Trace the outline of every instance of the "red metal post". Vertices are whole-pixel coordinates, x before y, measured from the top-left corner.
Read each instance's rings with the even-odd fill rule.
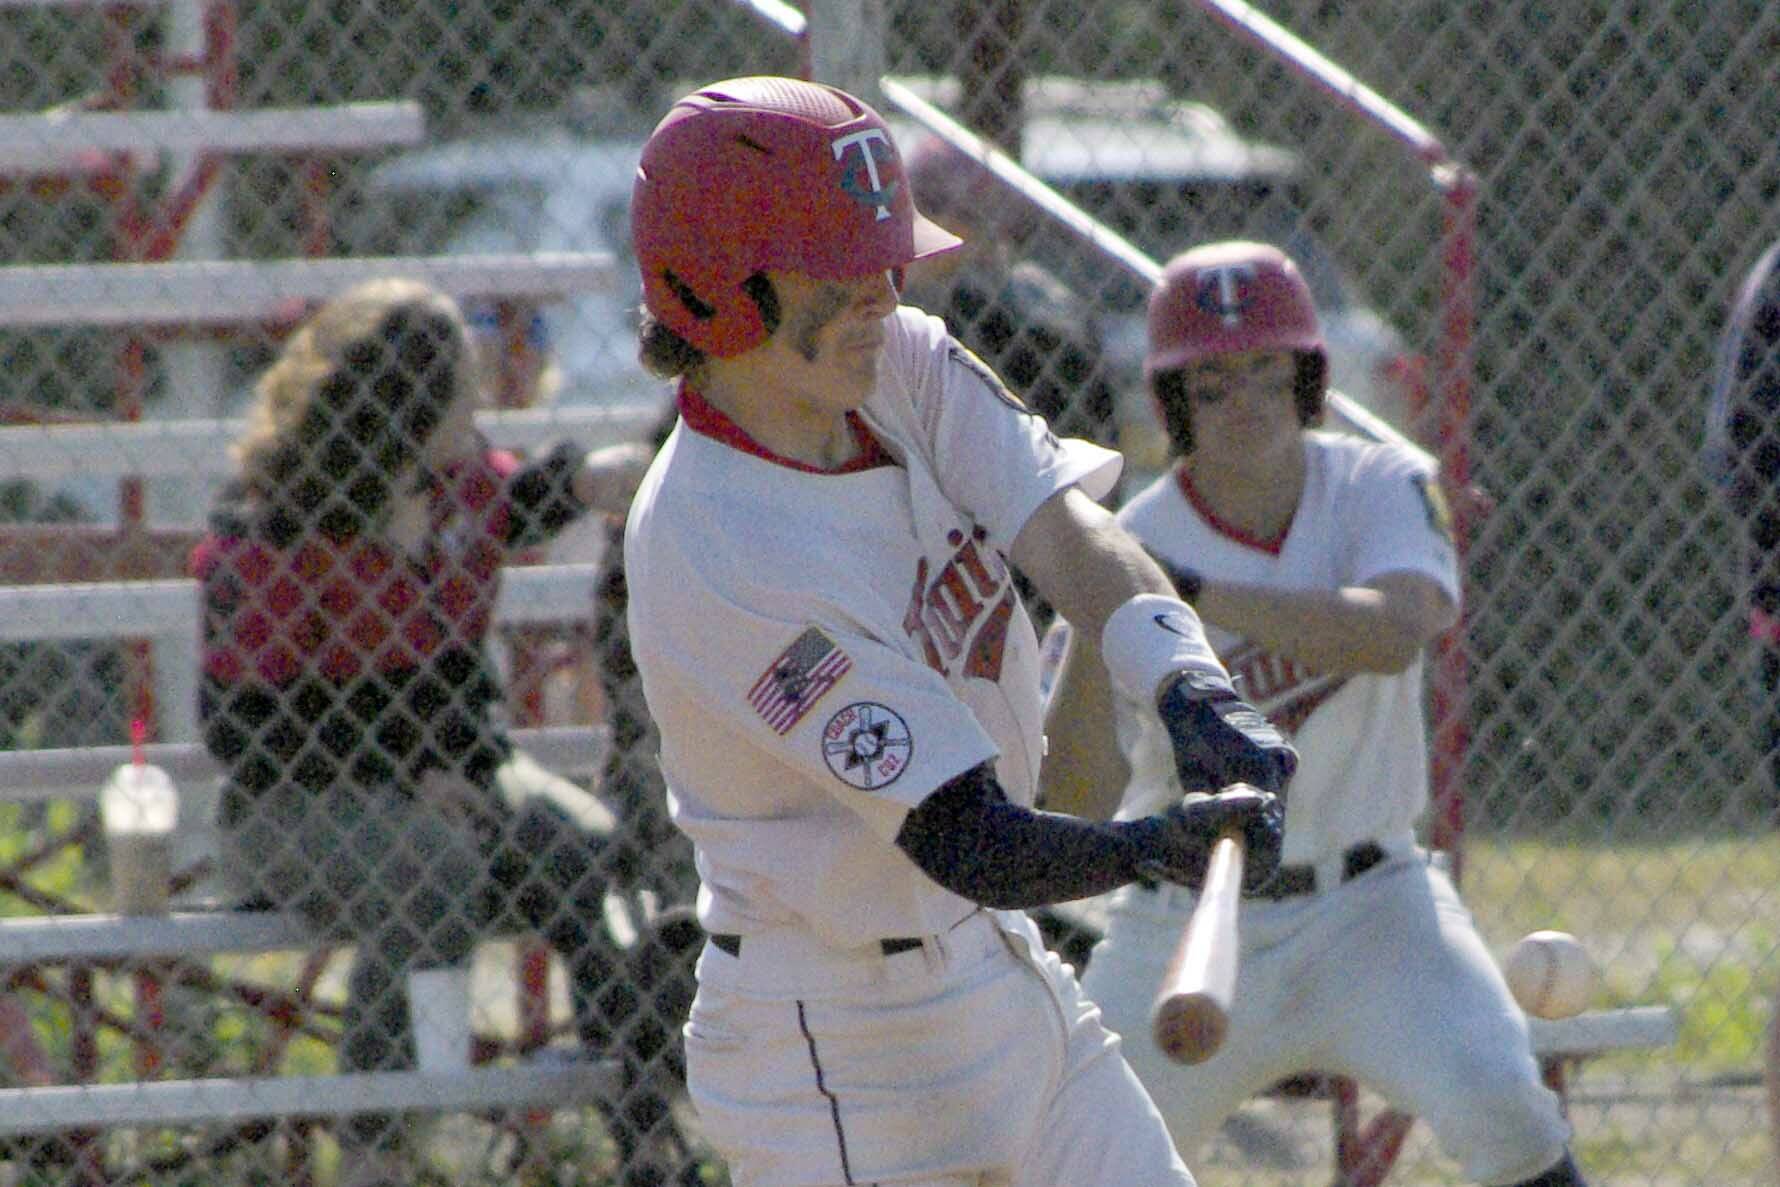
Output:
[[[164,1063],[161,1037],[166,1021],[163,988],[158,970],[142,968],[135,971],[135,1022],[141,1037],[136,1048],[135,1071],[140,1080],[151,1080],[157,1077]]]
[[[1478,190],[1476,178],[1461,167],[1452,167],[1436,179],[1443,181],[1444,212],[1440,333],[1435,358],[1435,391],[1439,400],[1437,446],[1446,488],[1452,493],[1454,542],[1462,564],[1466,556],[1478,501],[1470,496],[1469,426],[1474,342],[1475,213]],[[1465,626],[1467,615],[1439,641],[1434,652],[1430,694],[1433,729],[1431,747],[1431,844],[1449,855],[1454,879],[1461,874],[1464,821],[1463,767],[1469,744],[1468,701],[1469,664]]]

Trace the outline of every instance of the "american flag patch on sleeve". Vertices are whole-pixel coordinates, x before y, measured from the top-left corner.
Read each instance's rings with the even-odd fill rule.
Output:
[[[853,666],[851,658],[818,628],[809,627],[760,675],[748,692],[748,701],[774,731],[782,735],[792,729],[827,691],[835,685]]]

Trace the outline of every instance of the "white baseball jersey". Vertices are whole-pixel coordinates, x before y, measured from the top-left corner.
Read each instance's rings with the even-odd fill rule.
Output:
[[[1456,555],[1432,459],[1410,448],[1328,433],[1307,433],[1304,440],[1307,468],[1304,492],[1286,535],[1276,541],[1255,540],[1225,526],[1197,502],[1179,471],[1164,474],[1132,498],[1119,513],[1120,521],[1161,558],[1214,579],[1286,589],[1328,589],[1362,584],[1385,573],[1414,572],[1429,576],[1456,600],[1459,595]],[[1302,760],[1289,790],[1283,860],[1290,864],[1338,854],[1357,841],[1407,836],[1428,802],[1421,659],[1400,673],[1323,676],[1207,622],[1207,637],[1235,679],[1237,691],[1288,735]],[[1133,772],[1119,814],[1133,819],[1161,810],[1180,796],[1169,739],[1151,714],[1120,722]]]
[[[1119,456],[1084,442],[1059,440],[948,337],[941,321],[906,307],[890,318],[876,386],[858,416],[890,457],[824,473],[768,455],[693,391],[682,393],[682,422],[660,451],[633,504],[625,542],[632,640],[647,699],[663,735],[662,762],[673,819],[694,841],[701,878],[700,919],[709,932],[745,934],[790,925],[844,947],[872,938],[943,932],[975,907],[929,880],[892,842],[907,812],[945,782],[989,759],[1011,800],[1032,802],[1042,744],[1036,641],[1002,556],[1032,512],[1072,483],[1100,498],[1118,478]]]

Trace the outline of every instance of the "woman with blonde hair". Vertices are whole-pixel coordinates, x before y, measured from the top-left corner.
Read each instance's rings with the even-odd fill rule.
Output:
[[[419,283],[391,278],[362,284],[328,303],[295,333],[260,380],[246,431],[233,450],[238,472],[215,501],[207,534],[191,557],[206,603],[200,708],[206,745],[226,769],[220,814],[228,872],[250,899],[297,913],[325,937],[355,944],[340,1059],[348,1071],[412,1067],[406,975],[415,969],[465,965],[477,936],[515,920],[543,933],[566,960],[581,1040],[603,1050],[614,1036],[599,995],[610,994],[616,951],[597,931],[608,881],[625,875],[609,841],[614,818],[598,798],[516,752],[502,723],[500,682],[485,652],[504,563],[515,549],[542,543],[587,510],[622,511],[649,452],[630,444],[587,453],[565,443],[535,462],[490,447],[474,427],[478,372],[463,315],[452,298]],[[411,1182],[413,1168],[395,1117],[357,1117],[342,1134],[343,1182],[359,1187]]]

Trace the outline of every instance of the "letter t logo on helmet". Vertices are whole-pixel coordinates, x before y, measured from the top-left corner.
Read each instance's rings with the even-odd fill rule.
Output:
[[[1237,263],[1209,268],[1200,273],[1199,281],[1200,287],[1199,306],[1207,312],[1219,317],[1225,327],[1235,327],[1241,324],[1243,315],[1251,306],[1243,294],[1244,284],[1255,276],[1255,270],[1249,264]]]
[[[646,142],[633,189],[631,224],[646,305],[652,315],[706,355],[726,358],[764,344],[770,333],[744,284],[758,272],[789,271],[837,282],[883,272],[955,247],[962,242],[915,211],[895,144],[879,114],[843,90],[795,79],[764,76],[718,82],[677,100]]]
[[[880,220],[892,218],[893,214],[888,203],[891,194],[902,183],[893,181],[887,188],[880,177],[872,144],[876,142],[884,144],[888,153],[894,156],[894,149],[887,134],[879,128],[869,128],[865,131],[841,137],[833,142],[833,151],[837,160],[845,161],[848,148],[858,147],[868,176],[869,188],[863,189],[854,185],[851,172],[843,185],[849,192],[876,203],[876,217]]]

